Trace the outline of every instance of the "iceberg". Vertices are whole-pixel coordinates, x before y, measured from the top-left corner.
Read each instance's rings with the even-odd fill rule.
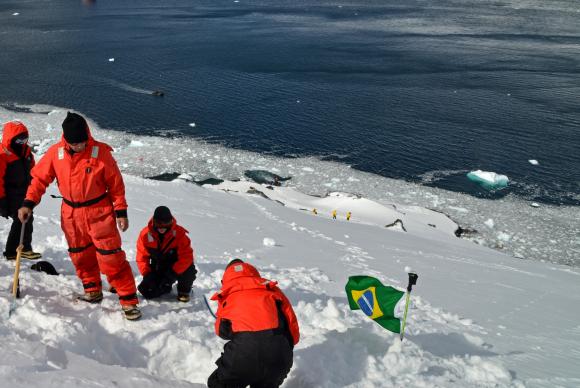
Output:
[[[472,171],[467,174],[468,179],[474,182],[479,184],[483,187],[489,190],[493,190],[500,189],[507,187],[509,180],[507,176],[488,171],[476,170],[477,171]]]

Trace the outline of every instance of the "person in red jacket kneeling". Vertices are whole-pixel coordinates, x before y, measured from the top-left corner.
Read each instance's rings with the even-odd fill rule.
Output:
[[[177,224],[169,209],[165,206],[160,206],[155,209],[153,217],[141,232],[137,242],[137,263],[140,272],[144,278],[137,288],[146,299],[152,299],[171,292],[172,286],[177,280],[178,301],[186,302],[190,301],[190,292],[197,273],[194,263],[194,254],[187,230]]]
[[[228,264],[222,279],[222,289],[210,298],[218,302],[215,327],[216,334],[224,339],[230,340],[224,347],[224,352],[216,362],[217,368],[208,379],[208,388],[233,387],[280,387],[293,365],[293,349],[299,340],[299,329],[298,322],[290,302],[278,287],[276,282],[262,278],[255,267],[236,258]]]

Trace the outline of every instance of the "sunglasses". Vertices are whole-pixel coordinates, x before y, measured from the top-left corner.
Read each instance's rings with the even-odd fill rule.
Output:
[[[18,138],[14,139],[14,143],[21,145],[26,144],[28,141],[28,137],[24,137],[26,138]]]
[[[172,221],[166,222],[162,222],[154,221],[154,226],[157,228],[166,228],[171,227],[173,222]]]

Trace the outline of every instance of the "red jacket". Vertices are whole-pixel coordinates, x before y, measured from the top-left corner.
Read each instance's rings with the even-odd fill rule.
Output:
[[[125,189],[123,179],[116,162],[111,154],[112,148],[108,145],[93,139],[88,128],[87,129],[89,138],[84,152],[71,154],[67,143],[63,137],[59,143],[50,147],[32,171],[32,182],[27,192],[26,197],[27,202],[32,202],[37,205],[49,184],[56,178],[59,190],[65,200],[78,203],[86,202],[98,198],[106,193],[113,205],[115,211],[126,211],[127,205],[125,198]]]
[[[34,157],[29,146],[25,144],[23,154],[19,155],[12,149],[11,144],[12,140],[18,135],[25,134],[28,136],[28,130],[23,123],[16,121],[12,121],[5,124],[3,128],[2,139],[2,144],[0,147],[0,200],[17,192],[22,192],[23,197],[30,182],[30,171],[34,166],[35,162]],[[22,201],[22,196],[19,200]]]
[[[247,332],[252,332],[280,328],[279,311],[281,311],[287,323],[294,346],[298,343],[300,335],[298,322],[290,302],[277,286],[277,282],[262,278],[257,270],[250,264],[241,262],[230,265],[226,270],[223,276],[221,290],[210,298],[218,301],[217,319],[215,325],[216,334],[221,335],[220,326],[227,320],[231,325],[232,333]]]
[[[140,273],[144,276],[157,269],[160,271],[164,271],[170,268],[177,274],[181,274],[194,263],[194,254],[190,239],[187,235],[188,231],[177,224],[174,218],[172,225],[164,235],[163,240],[153,226],[153,219],[151,219],[147,227],[143,228],[137,241],[137,255],[136,260]]]

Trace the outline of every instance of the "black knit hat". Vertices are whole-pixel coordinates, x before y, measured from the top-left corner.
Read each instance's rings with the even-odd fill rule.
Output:
[[[65,119],[62,124],[63,132],[63,136],[67,143],[71,144],[75,144],[84,142],[88,140],[88,125],[85,119],[81,116],[75,113],[67,112],[67,115]]]
[[[165,224],[172,222],[173,218],[169,208],[165,206],[160,206],[155,209],[153,217],[154,221],[156,221],[160,223]]]

